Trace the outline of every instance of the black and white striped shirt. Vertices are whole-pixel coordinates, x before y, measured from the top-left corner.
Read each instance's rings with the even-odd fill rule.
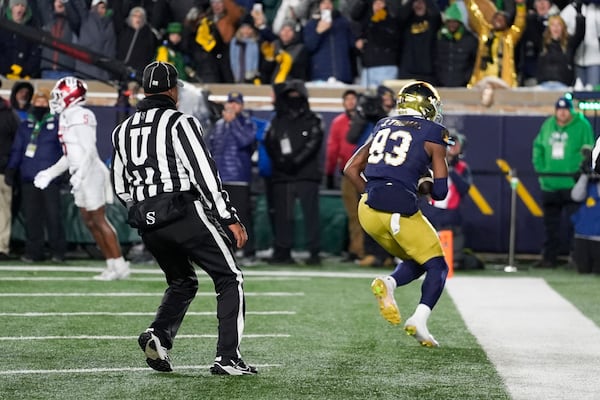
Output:
[[[177,111],[173,102],[167,95],[157,95],[146,98],[139,103],[137,111],[113,130],[112,139],[114,150],[111,170],[113,187],[120,200],[126,205],[131,202],[135,203],[166,192],[182,192],[197,191],[205,207],[214,211],[220,219],[229,224],[239,221],[235,210],[230,204],[227,193],[223,189],[214,161],[210,155],[203,140],[203,130],[198,120],[193,116]]]

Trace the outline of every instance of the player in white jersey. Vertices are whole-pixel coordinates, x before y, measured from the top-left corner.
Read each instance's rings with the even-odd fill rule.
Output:
[[[79,208],[83,220],[96,242],[106,260],[107,266],[105,270],[94,278],[100,280],[113,280],[126,278],[130,275],[129,263],[123,259],[115,229],[106,218],[105,204],[113,200],[109,171],[99,157],[96,146],[96,118],[92,111],[83,107],[87,90],[86,82],[74,77],[64,77],[57,82],[51,93],[50,107],[53,114],[59,114],[59,137],[63,150],[63,156],[52,166],[38,173],[34,181],[35,186],[41,189],[45,188],[51,180],[68,170],[71,176],[70,180],[75,203]]]

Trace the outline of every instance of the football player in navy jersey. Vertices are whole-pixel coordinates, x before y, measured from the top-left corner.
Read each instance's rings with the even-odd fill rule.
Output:
[[[399,286],[405,285],[426,274],[422,287],[422,295],[414,313],[404,324],[404,331],[416,338],[421,345],[428,347],[438,347],[438,343],[428,331],[427,321],[444,288],[448,269],[437,232],[417,207],[419,180],[430,168],[433,172],[433,183],[429,195],[435,200],[444,199],[447,193],[448,166],[446,160],[446,147],[450,141],[448,131],[441,123],[441,101],[437,90],[427,82],[415,81],[404,86],[397,95],[397,115],[382,119],[375,125],[370,140],[358,150],[345,166],[344,173],[362,194],[358,210],[359,220],[363,228],[391,254],[402,260],[391,275],[376,278],[370,286],[378,302],[381,315],[389,322],[396,325],[401,323],[401,316],[394,298],[394,290]]]

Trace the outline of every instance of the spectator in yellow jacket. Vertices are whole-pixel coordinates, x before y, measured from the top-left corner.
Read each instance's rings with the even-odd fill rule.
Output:
[[[509,15],[502,11],[496,11],[493,16],[491,22],[486,19],[478,3],[485,0],[465,0],[468,13],[470,26],[474,33],[478,36],[479,42],[478,52],[472,76],[469,83],[469,87],[475,86],[489,80],[495,81],[498,86],[516,87],[518,83],[514,59],[516,46],[523,33],[526,22],[526,9],[525,0],[516,0],[516,15],[513,25],[509,26]]]

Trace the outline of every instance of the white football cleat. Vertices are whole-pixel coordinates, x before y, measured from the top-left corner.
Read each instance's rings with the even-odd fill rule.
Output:
[[[103,281],[113,280],[114,279],[110,279],[115,273],[112,267],[108,266],[99,274],[94,276],[93,279]]]
[[[116,278],[117,280],[121,279],[125,279],[129,277],[131,273],[130,267],[130,263],[127,261],[124,261],[120,262],[116,262],[114,268],[115,273],[116,271]]]
[[[131,271],[129,267],[130,263],[125,261],[121,263],[116,263],[115,265],[108,267],[104,270],[103,270],[101,274],[94,276],[94,280],[109,281],[118,280],[122,279],[126,279],[130,275]]]
[[[374,279],[371,285],[372,291],[379,305],[380,314],[382,315],[384,319],[394,325],[397,325],[401,323],[401,316],[394,297],[394,291],[395,287],[392,276],[387,276]]]
[[[439,344],[429,332],[427,328],[426,323],[413,315],[408,319],[404,325],[404,329],[407,334],[414,337],[422,346],[427,347],[439,347]]]

